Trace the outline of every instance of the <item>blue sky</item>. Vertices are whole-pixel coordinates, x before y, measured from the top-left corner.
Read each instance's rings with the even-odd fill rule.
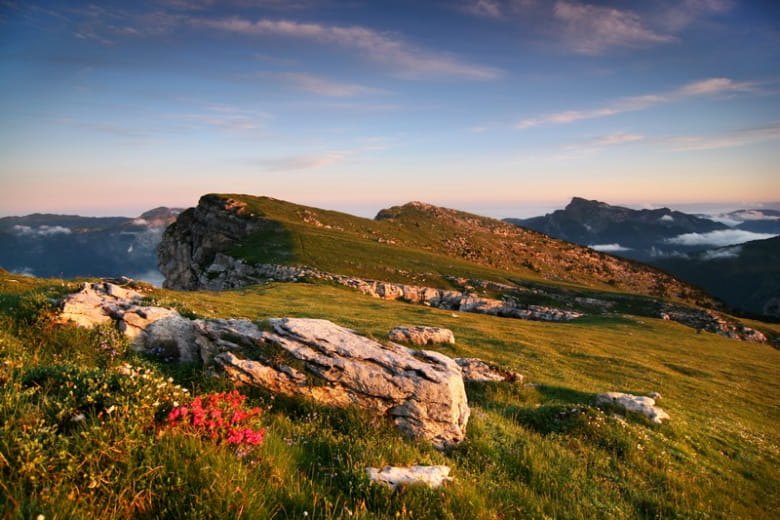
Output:
[[[296,0],[153,0],[129,2],[37,2],[0,0],[0,215],[46,212],[134,215],[157,205],[192,206],[204,192],[249,192],[368,216],[389,205],[421,200],[498,217],[534,215],[563,205],[574,195],[633,206],[744,207],[780,201],[780,4],[731,0],[663,0],[598,2],[523,0],[380,1]]]

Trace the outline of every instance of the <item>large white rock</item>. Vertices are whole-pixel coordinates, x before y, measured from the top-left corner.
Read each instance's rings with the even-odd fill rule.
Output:
[[[629,411],[640,413],[646,416],[653,422],[660,425],[663,421],[670,420],[670,416],[662,409],[654,405],[655,401],[652,397],[635,395],[616,392],[609,392],[596,395],[596,400],[597,404],[613,404],[621,407]]]
[[[135,290],[123,287],[107,282],[82,284],[79,292],[66,296],[63,301],[63,307],[58,320],[63,323],[71,322],[80,326],[89,327],[114,323],[120,331],[130,338],[135,338],[142,333],[144,329],[157,320],[178,315],[174,310],[160,307],[140,305],[143,295]]]
[[[233,379],[239,383],[262,387],[281,394],[309,398],[328,405],[341,406],[355,405],[390,417],[399,430],[411,436],[429,439],[438,449],[458,444],[465,438],[467,421],[470,413],[460,369],[451,358],[432,351],[415,351],[399,345],[386,346],[326,320],[291,318],[269,320],[274,331],[262,331],[254,323],[244,320],[202,320],[188,321],[176,316],[158,321],[148,328],[142,337],[144,350],[155,352],[162,351],[182,360],[201,359],[204,363],[218,365]]]
[[[432,488],[440,487],[443,483],[454,480],[449,476],[450,468],[444,465],[428,466],[415,465],[410,467],[403,467],[385,466],[380,470],[376,468],[366,468],[366,471],[371,481],[383,483],[389,486],[393,489],[400,485],[416,484],[420,483],[428,486]]]

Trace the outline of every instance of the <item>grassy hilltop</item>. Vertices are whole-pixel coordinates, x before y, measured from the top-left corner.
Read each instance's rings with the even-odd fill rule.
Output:
[[[78,287],[75,281],[34,279],[0,272],[0,513],[4,518],[207,518],[414,518],[491,519],[514,518],[776,518],[780,507],[780,407],[777,402],[780,352],[770,346],[728,339],[663,320],[617,312],[589,316],[567,323],[544,323],[457,312],[377,299],[325,283],[267,283],[225,292],[180,292],[141,286],[151,304],[175,306],[184,316],[259,319],[287,316],[323,318],[383,341],[392,326],[403,324],[440,326],[454,330],[456,344],[436,349],[452,357],[479,357],[525,374],[528,385],[513,383],[468,384],[467,391],[472,412],[464,444],[440,453],[425,442],[402,437],[389,423],[357,410],[337,410],[244,387],[250,405],[264,409],[258,420],[267,429],[264,442],[244,457],[229,445],[164,427],[166,411],[189,397],[231,389],[226,381],[203,373],[201,367],[170,364],[132,354],[125,339],[110,329],[89,330],[52,323],[58,297]],[[576,262],[582,249],[529,232],[522,247],[535,252],[547,243],[549,256],[533,256],[527,268],[500,227],[484,232],[495,221],[423,205],[392,208],[378,222],[266,199],[246,198],[246,212],[281,223],[284,231],[260,233],[232,246],[231,254],[266,262],[312,265],[326,271],[414,283],[449,284],[448,276],[541,283],[576,291],[627,292],[637,297],[659,294],[598,274],[596,261]],[[368,482],[364,468],[387,465],[447,464],[455,481],[437,490],[411,486],[394,491]],[[657,391],[672,421],[657,426],[640,416],[594,405],[594,394],[613,390],[641,394]],[[465,234],[462,219],[473,219],[472,235]],[[749,323],[779,334],[779,325]],[[555,255],[571,259],[569,270],[561,265]]]

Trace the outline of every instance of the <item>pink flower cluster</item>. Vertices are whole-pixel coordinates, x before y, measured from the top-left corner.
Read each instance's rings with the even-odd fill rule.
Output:
[[[261,408],[254,408],[248,409],[244,406],[245,396],[235,390],[228,393],[215,393],[197,397],[188,405],[175,407],[167,416],[167,426],[192,430],[201,435],[217,441],[238,445],[240,453],[246,453],[247,449],[262,443],[266,429],[255,429],[248,425],[249,421],[261,413]]]

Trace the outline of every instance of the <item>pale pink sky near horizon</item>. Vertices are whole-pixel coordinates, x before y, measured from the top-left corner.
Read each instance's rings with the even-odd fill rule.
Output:
[[[158,206],[193,206],[204,193],[246,192],[370,217],[380,208],[416,200],[496,217],[526,217],[563,207],[573,195],[634,207],[667,205],[680,210],[695,203],[738,209],[780,200],[780,54],[778,26],[780,2],[754,0],[539,1],[481,0],[371,2],[347,0],[201,2],[154,0],[96,2],[32,0],[0,4],[0,215],[22,215],[36,212],[130,216]]]

